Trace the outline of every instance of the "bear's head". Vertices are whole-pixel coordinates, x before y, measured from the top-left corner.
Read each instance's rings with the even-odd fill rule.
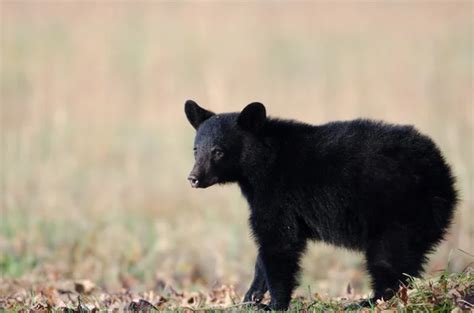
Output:
[[[255,102],[248,105],[239,113],[230,113],[216,114],[201,107],[194,101],[188,100],[185,104],[185,113],[190,123],[196,130],[194,145],[195,164],[188,178],[193,188],[205,188],[218,183],[237,182],[242,174],[242,162],[251,162],[255,151],[251,151],[256,142],[259,142],[258,137],[266,119],[266,110],[262,103]]]

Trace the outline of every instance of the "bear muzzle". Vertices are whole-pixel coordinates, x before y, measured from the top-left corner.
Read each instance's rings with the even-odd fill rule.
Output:
[[[199,186],[200,181],[199,180],[195,175],[191,175],[188,177],[188,181],[190,182],[192,188],[198,188]]]

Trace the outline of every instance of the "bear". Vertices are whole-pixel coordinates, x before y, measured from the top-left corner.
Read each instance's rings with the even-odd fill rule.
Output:
[[[443,238],[451,222],[458,200],[454,176],[440,151],[431,139],[417,131],[413,126],[391,124],[365,119],[331,122],[321,125],[313,125],[292,120],[267,117],[265,106],[258,102],[249,103],[241,112],[216,114],[201,107],[195,101],[185,101],[185,116],[195,129],[194,152],[195,162],[188,179],[193,188],[205,188],[216,184],[237,183],[250,208],[249,224],[258,250],[253,281],[243,300],[261,305],[262,296],[269,291],[271,301],[265,309],[280,310],[288,309],[293,291],[297,285],[300,258],[305,250],[308,240],[323,242],[363,253],[366,259],[367,270],[371,277],[373,297],[362,302],[364,306],[379,299],[389,300],[398,291],[400,284],[407,282],[407,275],[416,277],[421,274],[428,255]]]

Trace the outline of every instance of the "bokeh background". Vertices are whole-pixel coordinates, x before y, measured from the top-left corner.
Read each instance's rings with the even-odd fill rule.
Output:
[[[2,279],[17,278],[40,281],[88,279],[109,290],[128,288],[143,290],[169,284],[178,289],[204,289],[219,283],[234,284],[241,294],[250,282],[256,249],[249,235],[247,206],[235,185],[198,190],[190,189],[186,177],[193,163],[192,144],[194,132],[183,114],[184,101],[191,98],[215,112],[238,111],[251,101],[264,102],[270,115],[316,123],[364,117],[414,125],[437,141],[456,174],[462,200],[447,240],[435,253],[427,267],[427,276],[442,269],[460,271],[472,260],[474,231],[473,166],[473,1],[396,1],[230,2],[198,1],[177,2],[141,1],[13,1],[1,1],[1,164],[0,271]],[[336,296],[344,293],[349,282],[359,294],[368,291],[362,256],[318,243],[311,245],[303,264],[301,293],[311,290]]]

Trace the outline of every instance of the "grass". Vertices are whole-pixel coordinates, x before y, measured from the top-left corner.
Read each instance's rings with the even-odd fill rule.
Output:
[[[436,141],[454,169],[462,199],[451,231],[427,266],[428,277],[445,268],[450,272],[460,272],[473,260],[457,248],[472,252],[474,228],[473,167],[474,118],[472,102],[473,34],[472,3],[460,1],[377,4],[368,2],[329,3],[178,3],[164,2],[70,3],[2,1],[0,13],[0,145],[0,279],[12,288],[17,280],[39,288],[47,282],[71,282],[87,278],[109,294],[125,289],[136,295],[164,283],[182,290],[207,292],[217,285],[233,286],[242,295],[250,281],[256,249],[249,235],[247,206],[235,186],[217,187],[198,192],[189,188],[186,178],[192,166],[193,131],[185,119],[182,106],[188,97],[217,112],[240,110],[247,103],[258,100],[266,104],[270,114],[315,123],[364,117],[414,125]],[[369,287],[362,256],[313,243],[304,259],[300,294],[307,295],[307,287],[331,298],[344,296],[349,282],[356,294],[367,294]],[[2,288],[0,298],[8,296]]]

